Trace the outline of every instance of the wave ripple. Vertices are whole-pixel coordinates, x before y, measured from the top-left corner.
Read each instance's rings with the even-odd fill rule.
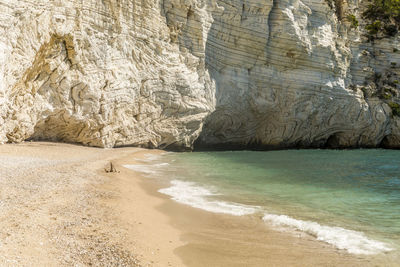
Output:
[[[315,222],[298,220],[285,215],[265,214],[263,218],[264,222],[269,222],[276,226],[281,226],[293,228],[307,233],[317,238],[317,240],[323,241],[332,245],[340,249],[346,250],[350,253],[355,254],[376,254],[380,252],[385,252],[393,250],[384,243],[379,241],[368,239],[364,234],[364,233],[346,229],[339,227],[333,227],[321,225]]]
[[[172,186],[167,188],[161,189],[158,192],[171,196],[172,199],[180,203],[184,204],[211,212],[216,213],[221,213],[233,215],[238,216],[246,215],[255,213],[259,208],[255,206],[242,205],[237,203],[222,201],[208,199],[208,197],[217,195],[219,195],[204,187],[200,186],[195,183],[191,182],[187,182],[179,180],[172,180],[171,182]]]

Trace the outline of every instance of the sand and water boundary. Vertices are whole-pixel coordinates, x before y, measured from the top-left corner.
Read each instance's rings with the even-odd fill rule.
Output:
[[[86,266],[116,265],[123,266],[365,266],[388,265],[383,257],[357,256],[338,250],[303,233],[288,233],[275,231],[255,216],[235,216],[211,213],[177,203],[157,191],[164,185],[122,166],[128,164],[147,164],[140,161],[149,154],[158,155],[164,151],[135,148],[101,149],[65,144],[39,142],[0,146],[0,266],[30,266],[34,265],[59,266],[81,265]],[[106,172],[111,161],[117,172]]]

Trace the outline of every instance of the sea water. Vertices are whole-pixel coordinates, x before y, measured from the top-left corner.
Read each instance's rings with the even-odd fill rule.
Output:
[[[400,151],[390,150],[288,150],[284,151],[266,151],[262,152],[250,151],[219,152],[169,153],[157,159],[152,159],[152,164],[131,166],[131,168],[141,171],[152,177],[158,177],[169,185],[159,191],[168,195],[178,202],[211,212],[230,214],[236,216],[247,216],[251,214],[259,214],[266,224],[285,230],[303,231],[322,241],[351,253],[358,254],[392,253],[400,249]]]

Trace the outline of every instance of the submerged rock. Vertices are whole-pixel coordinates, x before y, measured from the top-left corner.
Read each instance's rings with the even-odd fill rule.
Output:
[[[351,1],[247,0],[134,0],[80,1],[0,0],[0,142],[20,142],[27,139],[75,142],[91,146],[110,147],[133,145],[153,148],[192,149],[194,142],[200,147],[278,148],[291,147],[374,147],[378,146],[399,147],[398,82],[400,59],[398,36],[382,38],[371,41],[364,29],[366,24],[361,15],[367,4]]]

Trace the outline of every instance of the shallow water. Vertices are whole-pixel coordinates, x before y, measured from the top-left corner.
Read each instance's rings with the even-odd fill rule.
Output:
[[[156,161],[151,168],[151,177],[159,173],[159,179],[167,179],[172,184],[159,192],[169,195],[176,201],[212,212],[232,214],[238,216],[259,213],[266,223],[281,227],[309,233],[318,239],[355,254],[372,254],[400,250],[400,151],[386,150],[289,150],[259,152],[250,151],[220,152],[169,153]]]

